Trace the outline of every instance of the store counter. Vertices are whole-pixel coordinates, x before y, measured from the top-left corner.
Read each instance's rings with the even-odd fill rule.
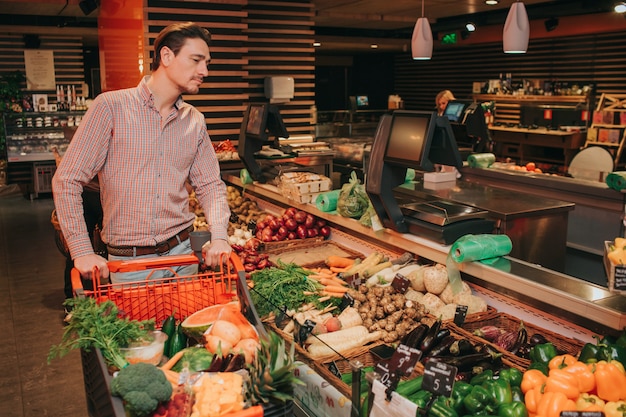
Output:
[[[466,280],[540,310],[569,321],[597,333],[613,332],[623,329],[626,325],[626,297],[609,292],[607,288],[584,281],[535,264],[529,263],[510,256],[503,258],[502,262],[492,266],[477,262],[462,264],[461,272]],[[276,187],[266,184],[246,184],[246,193],[261,200],[268,201],[279,207],[286,208],[292,206],[309,212],[327,221],[335,229],[348,233],[353,237],[385,248],[389,248],[399,251],[408,251],[424,259],[445,264],[450,247],[413,235],[399,233],[389,229],[375,231],[358,223],[358,221],[320,211],[314,205],[297,203],[288,199],[279,193]],[[237,173],[223,173],[226,182],[239,187],[243,186]]]
[[[452,201],[488,211],[490,219],[496,220],[495,233],[508,235],[513,243],[511,256],[558,271],[564,271],[566,251],[568,216],[569,212],[575,208],[573,203],[518,192],[460,180],[433,184],[420,181],[406,183],[396,188],[397,199],[410,199],[426,200],[435,198]]]

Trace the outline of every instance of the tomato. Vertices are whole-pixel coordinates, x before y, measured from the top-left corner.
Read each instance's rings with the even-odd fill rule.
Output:
[[[528,162],[525,167],[527,171],[532,172],[534,172],[536,168],[536,164],[533,162]]]

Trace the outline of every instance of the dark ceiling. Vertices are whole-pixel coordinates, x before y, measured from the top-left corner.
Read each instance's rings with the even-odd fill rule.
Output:
[[[498,5],[488,6],[481,0],[427,0],[422,3],[418,0],[313,0],[315,14],[314,18],[316,37],[323,44],[317,53],[355,53],[371,51],[370,44],[378,44],[377,52],[396,51],[405,48],[410,38],[416,19],[422,15],[422,5],[434,31],[457,30],[468,19],[480,25],[503,25],[512,0],[500,1]],[[13,32],[19,26],[22,30],[26,27],[34,33],[51,33],[82,34],[87,45],[97,45],[97,30],[98,0],[84,0],[95,9],[88,14],[79,6],[79,0],[0,0],[0,31]],[[614,0],[523,0],[530,19],[543,19],[560,16],[606,12],[612,9]]]

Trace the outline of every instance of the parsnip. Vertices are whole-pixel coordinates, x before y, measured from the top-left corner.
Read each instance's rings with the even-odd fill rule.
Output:
[[[346,307],[338,316],[338,318],[341,323],[343,329],[345,329],[363,324],[363,320],[357,310],[353,307]]]
[[[366,344],[380,339],[382,334],[380,331],[370,333],[362,326],[358,326],[347,329],[325,334],[319,336],[330,335],[336,335],[339,333],[353,331],[360,336],[355,337],[350,335],[345,335],[339,343],[333,343],[328,346],[319,342],[311,344],[307,349],[312,358],[318,358],[335,354],[336,352],[340,353],[363,346]],[[367,333],[358,332],[354,329],[358,329],[362,327]]]

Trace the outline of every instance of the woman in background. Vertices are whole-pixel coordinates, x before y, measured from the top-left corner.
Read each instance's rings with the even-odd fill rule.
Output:
[[[437,112],[439,116],[442,116],[449,101],[455,100],[453,93],[449,90],[443,90],[438,93],[435,100]]]

